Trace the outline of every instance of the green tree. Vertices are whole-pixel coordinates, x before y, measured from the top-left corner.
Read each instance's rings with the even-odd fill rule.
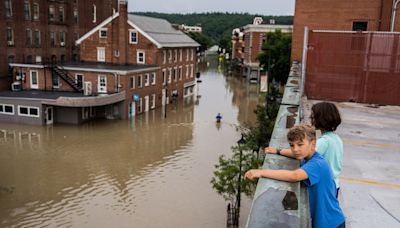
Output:
[[[208,49],[212,45],[213,41],[207,36],[201,33],[194,33],[192,32],[188,34],[190,37],[201,45],[200,47],[200,51],[204,51]]]
[[[261,66],[265,69],[271,68],[268,71],[272,74],[269,76],[269,80],[275,79],[277,81],[282,85],[286,83],[290,69],[291,42],[292,44],[291,34],[283,33],[279,30],[267,33],[266,41],[264,43],[262,49],[264,50],[258,56],[259,61]]]

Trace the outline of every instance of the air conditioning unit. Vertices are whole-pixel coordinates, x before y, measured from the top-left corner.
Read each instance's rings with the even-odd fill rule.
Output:
[[[22,90],[22,86],[20,82],[13,82],[11,85],[11,86],[12,91],[21,91]]]
[[[84,95],[87,96],[93,95],[92,94],[92,82],[88,81],[83,83],[83,87]]]
[[[14,41],[8,41],[8,45],[10,46],[14,45]]]
[[[60,46],[63,46],[61,47],[65,46],[65,42],[60,42]]]

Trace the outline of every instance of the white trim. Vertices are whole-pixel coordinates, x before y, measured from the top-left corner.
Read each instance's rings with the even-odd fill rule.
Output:
[[[103,28],[105,27],[99,29],[99,38],[104,39],[106,39],[108,36],[108,28]],[[101,33],[103,31],[107,32],[106,33],[106,36],[102,36]]]
[[[17,110],[18,108],[18,114],[19,116],[32,117],[40,117],[40,111],[39,107],[31,106],[18,105],[17,108],[18,106]],[[20,109],[22,108],[27,108],[28,112],[28,114],[21,114]],[[30,114],[30,110],[32,109],[36,109],[37,111],[37,115],[34,115]]]
[[[97,88],[97,93],[107,93],[107,75],[98,75]],[[101,85],[101,79],[104,78],[104,85]]]
[[[160,68],[158,67],[154,67],[143,69],[132,70],[128,71],[114,70],[101,69],[91,68],[70,67],[64,67],[66,66],[62,67],[66,70],[79,71],[89,72],[106,73],[116,73],[122,75],[126,75],[131,73],[144,72],[152,71],[157,70]]]
[[[38,89],[39,87],[39,74],[37,70],[30,70],[30,88],[33,89]],[[35,72],[36,74],[36,83],[34,86],[32,83],[32,73]]]
[[[97,47],[97,61],[100,62],[105,62],[106,58],[105,47]],[[105,56],[103,56],[99,54],[103,54]]]
[[[135,29],[129,29],[129,44],[137,44],[138,42],[138,31]],[[132,33],[136,33],[136,41],[134,42],[132,42]]]
[[[32,68],[43,69],[44,67],[44,65],[32,64],[25,64],[13,63],[9,63],[9,66],[14,67],[19,67]]]
[[[150,78],[151,79],[150,82],[151,85],[156,85],[156,79],[157,75],[156,72],[152,72]]]
[[[143,50],[137,50],[137,64],[145,64],[146,60],[145,62],[145,51]],[[138,61],[140,60],[139,55],[142,54],[143,54],[143,61]]]
[[[369,33],[376,34],[400,34],[400,32],[396,32],[378,31],[357,31],[339,30],[308,30],[312,32],[329,33],[349,33],[360,34],[358,33],[367,34],[371,34]]]
[[[106,19],[101,23],[85,34],[79,39],[75,41],[75,45],[79,45],[81,42],[89,37],[101,28],[103,27],[119,16],[119,12],[118,12]]]
[[[3,107],[3,111],[0,112],[0,114],[10,115],[14,115],[15,113],[15,106],[12,104],[10,104],[0,103],[0,107],[1,106]],[[9,106],[12,107],[12,111],[11,113],[9,112],[5,112],[5,106]]]
[[[160,48],[164,47],[149,35],[146,33],[136,25],[133,23],[128,19],[128,24],[138,31],[139,32],[148,39],[152,42],[158,47],[156,48]]]
[[[146,87],[150,85],[150,75],[151,74],[147,73],[145,74],[144,75],[144,86]]]

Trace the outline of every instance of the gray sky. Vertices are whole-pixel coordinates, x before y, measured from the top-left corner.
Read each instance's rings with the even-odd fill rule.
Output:
[[[210,12],[235,12],[266,15],[294,15],[294,0],[128,0],[128,12],[139,11],[146,11],[168,13],[190,13],[197,12],[195,13]]]

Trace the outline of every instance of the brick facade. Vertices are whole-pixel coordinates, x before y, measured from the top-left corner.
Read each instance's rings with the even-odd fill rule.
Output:
[[[75,59],[79,59],[79,51],[74,43],[77,38],[85,33],[101,22],[112,14],[114,9],[118,9],[118,0],[112,0],[59,1],[42,0],[11,0],[0,3],[0,27],[3,35],[0,38],[0,70],[0,90],[9,90],[11,79],[8,74],[8,63],[12,62],[19,63],[34,63],[40,58],[42,62],[59,61],[70,61]],[[7,31],[12,31],[12,37],[10,42],[8,42]],[[64,32],[65,36],[64,44],[61,43],[61,32]],[[5,9],[6,2],[10,2],[11,6],[9,11]],[[55,36],[54,46],[50,38],[52,32]],[[30,9],[29,14],[25,14],[25,2],[27,3],[26,7]],[[39,38],[40,42],[35,42],[35,35],[40,33]],[[49,14],[50,8],[55,10],[52,18]],[[27,42],[27,35],[31,32],[31,42]],[[96,19],[94,22],[94,6],[96,9]],[[63,11],[64,17],[61,16]]]
[[[301,1],[296,1],[295,7],[294,26],[292,41],[292,60],[302,60],[302,54],[304,34],[304,29],[306,25],[309,29],[328,30],[353,30],[353,22],[367,22],[367,31],[389,31],[390,27],[392,0],[351,0],[353,1],[343,0],[330,1],[324,0],[303,0]],[[397,10],[394,31],[400,31],[400,15],[399,10]]]

